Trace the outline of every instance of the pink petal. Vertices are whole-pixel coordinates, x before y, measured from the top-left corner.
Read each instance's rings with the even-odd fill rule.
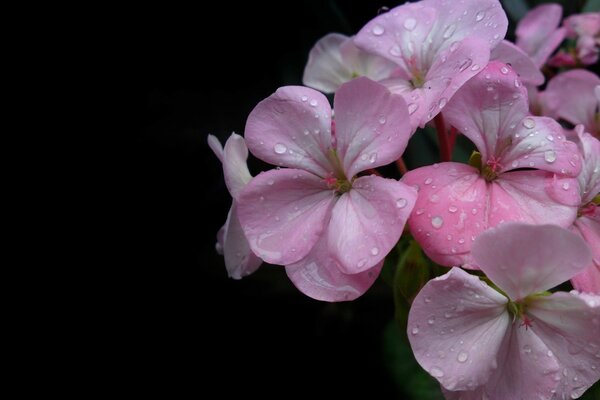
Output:
[[[509,66],[496,61],[489,63],[483,71],[465,84],[462,88],[452,99],[444,111],[444,115],[449,123],[460,131],[472,141],[482,155],[482,161],[485,163],[493,157],[501,154],[504,149],[510,145],[515,130],[526,115],[528,109],[526,89],[521,85],[515,72]]]
[[[565,229],[552,225],[530,225],[512,222],[503,224],[480,234],[473,245],[472,256],[485,274],[513,300],[520,300],[529,295],[550,289],[566,281],[589,265],[591,261],[591,255],[585,243],[581,238]]]
[[[354,77],[359,76],[364,76],[375,81],[379,81],[388,78],[397,72],[398,66],[394,63],[384,58],[364,51],[358,48],[354,43],[353,38],[349,38],[341,47],[340,49],[343,61],[352,68]]]
[[[533,9],[521,20],[517,26],[516,33],[517,39],[516,44],[532,57],[537,66],[541,67],[556,48],[560,45],[566,34],[565,28],[558,28],[562,17],[562,7],[557,4],[546,4],[538,6]]]
[[[458,268],[452,268],[448,273],[428,282],[419,293],[413,302],[408,316],[408,336],[414,354],[419,364],[442,384],[444,388],[451,390],[464,390],[474,388],[485,383],[498,365],[497,354],[510,325],[510,318],[506,308],[507,299],[474,276]]]
[[[518,170],[501,174],[489,187],[490,194],[489,226],[495,226],[506,221],[518,221],[536,224],[554,224],[565,228],[571,225],[576,218],[577,208],[580,203],[577,181],[573,178],[560,177],[551,173],[532,170]]]
[[[537,86],[543,84],[545,79],[540,70],[529,56],[520,48],[507,40],[503,40],[492,50],[490,58],[492,60],[496,60],[510,65],[516,72],[523,83]]]
[[[593,261],[583,272],[581,272],[571,279],[571,282],[577,290],[584,292],[600,294],[600,208],[595,207],[594,214],[589,216],[585,215],[578,218],[571,229],[575,233],[584,239],[592,253]]]
[[[331,109],[327,99],[323,94],[308,88],[296,86],[281,87],[272,95],[258,104],[250,114],[246,123],[245,134],[247,146],[256,157],[275,165],[303,169],[323,177],[334,171],[327,156],[332,147],[331,122]]]
[[[224,148],[223,157],[223,167],[225,182],[232,197],[236,199],[240,192],[243,188],[252,178],[248,169],[247,164],[248,150],[243,138],[237,134],[233,133],[227,141]]]
[[[558,383],[556,390],[556,398],[577,398],[590,386],[600,378],[600,323],[600,296],[584,295],[573,292],[569,293],[560,292],[547,296],[535,297],[528,305],[528,313],[533,320],[532,329],[546,345],[558,361],[561,369],[554,377]]]
[[[331,33],[318,40],[310,51],[308,61],[303,73],[303,84],[326,93],[333,93],[344,83],[353,79],[351,68],[343,62],[340,50],[341,46],[347,41],[352,39],[344,35],[335,33]]]
[[[563,24],[567,29],[569,38],[574,38],[578,36],[597,36],[600,32],[600,12],[591,12],[587,13],[572,15],[564,20]]]
[[[222,240],[222,245],[225,263],[226,268],[229,276],[234,279],[239,279],[256,271],[262,263],[262,260],[255,255],[251,250],[243,231],[238,218],[236,202],[234,200],[226,221],[224,228]]]
[[[595,120],[596,111],[598,106],[598,100],[595,95],[594,91],[596,86],[600,85],[600,78],[593,73],[586,70],[579,69],[568,71],[555,76],[549,82],[545,92],[546,96],[553,97],[559,105],[557,111],[558,117],[562,118],[573,124],[583,124],[589,133],[596,134],[600,132]]]
[[[575,178],[581,170],[581,159],[576,145],[570,141],[566,140],[562,127],[553,119],[546,117],[526,117],[514,128],[510,143],[504,150],[496,153],[497,160],[501,163],[502,172],[520,168],[533,168],[566,175]]]
[[[389,252],[398,241],[417,197],[416,191],[403,183],[392,179],[387,179],[372,175],[360,177],[353,182],[352,189],[341,196],[332,211],[331,221],[327,232],[330,254],[340,265],[342,272],[349,274],[356,274],[369,269],[378,264]]]
[[[459,163],[443,163],[420,168],[410,171],[404,176],[402,181],[409,185],[419,187],[419,194],[413,211],[409,219],[409,225],[412,234],[422,247],[426,254],[436,263],[447,266],[460,265],[470,261],[470,253],[472,242],[478,234],[487,229],[487,184],[476,169],[468,165]]]
[[[334,102],[335,111],[337,152],[348,178],[355,176],[358,172],[384,165],[396,160],[401,156],[411,135],[411,126],[407,124],[408,116],[407,106],[402,97],[390,93],[384,86],[363,77],[354,80],[342,86],[336,94]]]
[[[582,200],[582,206],[592,201],[595,195],[600,192],[600,141],[588,133],[584,133],[582,125],[578,125],[575,130],[575,135],[570,137],[578,146],[583,158],[583,166],[578,178]]]
[[[332,302],[355,300],[369,289],[376,279],[383,265],[383,260],[372,268],[357,274],[346,274],[341,271],[339,264],[329,255],[327,238],[325,234],[317,243],[306,257],[296,263],[286,266],[286,273],[297,288],[306,295],[317,300]]]
[[[308,254],[321,235],[328,222],[331,208],[335,202],[334,192],[328,189],[324,181],[305,171],[292,169],[270,170],[258,175],[243,189],[238,198],[238,215],[251,249],[264,260],[269,263],[285,265],[297,262]]]
[[[207,140],[209,146],[214,153],[221,162],[223,162],[223,148],[217,137],[209,134]]]

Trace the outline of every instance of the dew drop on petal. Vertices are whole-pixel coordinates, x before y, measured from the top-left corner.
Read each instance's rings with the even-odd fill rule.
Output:
[[[438,367],[435,367],[435,366],[431,368],[430,373],[433,376],[437,378],[440,378],[444,376],[444,374],[443,370]]]
[[[267,184],[270,186],[274,184],[274,180],[271,179],[267,181]]]
[[[461,65],[460,64],[459,71],[461,72],[463,71],[471,65],[472,61],[470,58],[466,58],[468,59],[465,59]]]
[[[375,152],[370,155],[369,161],[371,164],[375,163],[375,162],[377,158],[377,153]]]
[[[471,68],[471,71],[476,71],[480,69],[480,66],[478,64],[474,64]]]
[[[429,318],[427,322],[428,322],[429,325],[433,325],[435,323],[435,319],[433,316]]]
[[[370,252],[371,252],[372,255],[375,256],[379,254],[379,249],[377,247],[373,247]]]
[[[511,165],[512,165],[513,168],[517,168],[519,164],[520,163],[516,160],[514,161],[513,161]]]
[[[357,264],[358,267],[360,268],[364,267],[365,263],[366,265],[367,260],[365,259],[361,259]]]
[[[403,25],[406,30],[411,31],[415,28],[417,24],[417,20],[411,17],[409,17],[404,21]]]
[[[505,66],[503,66],[503,68],[502,66],[500,70],[501,72],[501,73],[505,75],[509,73],[509,69]]]
[[[476,15],[476,22],[480,22],[485,16],[485,11],[479,11]]]
[[[384,27],[380,25],[375,25],[372,29],[372,33],[377,36],[381,36],[385,31]]]
[[[456,41],[451,44],[449,50],[450,48],[450,52],[453,52],[457,50],[460,45],[460,42],[458,41]]]
[[[406,207],[407,203],[408,203],[406,199],[402,198],[398,198],[396,201],[396,207],[398,208],[402,208]]]
[[[428,178],[424,181],[425,185],[428,185],[432,183],[432,178]]]
[[[414,103],[412,103],[408,105],[408,109],[409,115],[411,115],[415,113],[415,112],[418,108],[418,104]]]
[[[441,98],[439,101],[438,106],[440,109],[444,108],[448,101],[446,98]]]
[[[317,100],[313,99],[311,100],[310,100],[309,104],[311,105],[309,106],[316,107],[318,104]]]
[[[305,95],[304,94],[301,98],[302,103],[303,102],[306,102],[308,99],[309,98]]]
[[[445,30],[443,34],[443,38],[446,39],[450,38],[455,31],[456,27],[454,24],[450,24]]]
[[[382,115],[382,116],[379,117],[379,123],[381,124],[385,124],[386,122],[386,117]]]
[[[389,53],[392,55],[397,57],[402,56],[402,52],[400,47],[397,45],[393,45],[391,48],[390,46]]]
[[[429,303],[431,302],[431,298],[427,296],[428,297],[425,297],[424,301],[426,302],[424,303]]]
[[[554,151],[550,150],[549,150],[544,153],[544,157],[545,161],[549,163],[553,163],[556,159],[556,154]]]
[[[309,135],[310,131],[307,129],[306,128],[303,132],[304,135]]]
[[[525,345],[524,347],[523,345],[523,351],[528,354],[530,354],[532,350],[530,346],[529,345]]]
[[[458,354],[457,358],[458,362],[463,363],[467,361],[468,357],[468,353],[462,351]]]
[[[444,219],[439,216],[436,216],[431,219],[431,224],[434,228],[438,229],[442,227],[444,221],[442,220]]]
[[[274,145],[274,150],[276,154],[283,154],[287,151],[287,147],[283,144],[282,143],[278,143]]]
[[[450,213],[454,213],[459,209],[455,206],[450,206],[448,209],[448,210]]]
[[[419,332],[419,328],[417,327],[413,327],[415,328],[412,328],[411,332],[413,335],[417,335]]]
[[[523,126],[529,129],[533,129],[535,126],[536,125],[534,120],[530,118],[525,118],[523,121]]]

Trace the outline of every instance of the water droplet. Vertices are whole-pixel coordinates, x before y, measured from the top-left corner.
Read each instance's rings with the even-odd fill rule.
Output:
[[[275,153],[279,154],[283,154],[287,151],[287,147],[283,144],[281,143],[277,143],[276,145],[275,143],[274,149]]]
[[[468,59],[465,59],[461,65],[460,64],[459,71],[461,72],[463,71],[471,65],[472,61],[470,58],[466,58]]]
[[[264,199],[264,196],[260,196],[259,200],[262,201],[264,201],[265,197]]]
[[[416,27],[417,23],[416,19],[409,17],[404,21],[403,25],[406,30],[411,31]]]
[[[516,160],[514,161],[513,161],[511,165],[512,165],[513,168],[517,168],[519,164],[520,163]]]
[[[514,86],[517,88],[521,87],[521,83],[519,79],[517,78],[515,78],[514,82]]]
[[[431,368],[430,373],[433,376],[437,378],[440,378],[444,376],[444,374],[443,370],[438,367],[435,367],[435,366]]]
[[[364,267],[365,263],[366,265],[367,260],[365,259],[361,259],[357,264],[358,267],[360,268]]]
[[[310,133],[311,132],[307,129],[306,128],[303,132],[304,135],[309,135]]]
[[[464,244],[465,240],[464,238],[460,238],[458,241],[459,244]]]
[[[389,52],[392,55],[398,57],[402,56],[402,52],[400,47],[397,45],[392,45],[394,46],[390,47]]]
[[[441,98],[439,101],[438,105],[440,109],[444,108],[448,101],[446,98]]]
[[[402,198],[398,198],[396,201],[396,207],[398,208],[402,208],[406,207],[407,203],[408,203],[406,199]]]
[[[417,335],[419,332],[419,328],[417,327],[413,327],[415,328],[412,328],[411,332],[413,335]]]
[[[377,36],[381,36],[385,31],[384,27],[380,25],[375,25],[372,29],[372,33]]]
[[[450,48],[450,52],[453,52],[457,50],[460,45],[460,42],[458,41],[456,41],[451,44],[449,50]]]
[[[432,178],[428,178],[424,181],[425,185],[428,185],[432,183]]]
[[[570,186],[568,182],[566,182],[562,184],[562,186],[563,190],[567,190],[571,187]]]
[[[563,376],[567,377],[568,376],[568,372],[567,368],[564,368],[562,371]]]
[[[418,104],[414,103],[412,103],[408,105],[408,109],[409,115],[411,115],[415,113],[415,112],[418,108]]]
[[[379,249],[377,247],[373,247],[370,252],[371,252],[372,255],[375,256],[379,254]]]
[[[549,150],[544,153],[544,157],[545,161],[549,163],[553,163],[556,159],[556,154],[554,151],[550,150]]]
[[[523,126],[529,129],[533,129],[536,125],[534,120],[530,118],[525,118],[523,121]]]
[[[509,73],[509,69],[505,66],[503,66],[503,68],[502,66],[500,70],[501,72],[501,73],[505,75]]]
[[[454,213],[459,209],[455,206],[450,206],[448,209],[448,210],[450,213]]]
[[[424,212],[424,210],[422,209],[420,209],[416,211],[417,216],[418,215],[422,215]]]
[[[450,24],[445,30],[443,34],[443,38],[446,39],[450,38],[455,31],[456,27],[454,24]]]
[[[439,216],[438,216],[431,218],[431,224],[434,228],[439,229],[442,227],[444,221],[442,220],[444,219]]]
[[[428,320],[429,321],[427,321],[429,325],[433,325],[435,322],[435,317],[431,316]]]
[[[379,117],[379,123],[381,124],[385,124],[386,122],[386,117],[382,115],[382,116]]]
[[[548,350],[546,354],[547,354],[548,357],[552,357],[553,356],[553,352],[550,350]]]
[[[468,357],[468,353],[462,351],[458,354],[457,358],[458,362],[463,363],[467,361]]]
[[[529,345],[525,345],[524,347],[523,345],[523,351],[528,354],[531,353],[532,350],[530,346]]]
[[[498,38],[499,40],[500,35],[499,34],[495,34],[493,37],[493,39],[497,40]]]
[[[475,17],[476,22],[480,22],[485,16],[485,11],[479,11],[476,15],[476,19]]]
[[[267,184],[270,186],[274,184],[274,180],[272,179],[271,179],[267,181]]]
[[[313,99],[311,100],[310,100],[309,104],[311,105],[309,106],[316,107],[318,104],[317,100]]]
[[[530,167],[534,167],[535,166],[535,162],[534,161],[530,161],[529,164]]]
[[[476,71],[480,69],[480,66],[476,64],[475,64],[471,67],[471,71]]]
[[[453,316],[450,312],[446,312],[444,315],[444,317],[448,319],[452,317]]]
[[[448,234],[447,236],[447,240],[450,241],[452,240],[452,235]]]
[[[475,208],[474,207],[471,211],[472,214],[475,215],[477,214],[478,210]]]
[[[375,152],[370,155],[369,161],[371,164],[375,163],[375,162],[377,158],[377,153]]]

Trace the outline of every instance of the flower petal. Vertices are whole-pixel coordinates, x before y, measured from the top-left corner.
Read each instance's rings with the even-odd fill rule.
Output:
[[[214,153],[221,162],[223,161],[223,147],[217,137],[213,135],[209,134],[207,138],[207,141],[209,146]]]
[[[286,266],[286,273],[297,288],[306,295],[314,299],[328,302],[349,301],[356,299],[366,292],[376,280],[383,265],[383,260],[372,268],[356,274],[346,274],[341,271],[339,265],[331,256],[328,249],[327,234],[317,243],[306,257],[296,263]]]
[[[305,171],[292,169],[281,169],[268,171],[257,175],[241,192],[238,198],[238,215],[246,236],[254,253],[269,263],[285,265],[297,262],[308,254],[321,235],[328,222],[331,208],[335,202],[334,194],[321,179]]]
[[[333,169],[327,155],[332,147],[331,122],[331,109],[328,101],[324,95],[312,89],[298,86],[287,86],[278,89],[274,94],[259,103],[250,114],[246,123],[245,134],[247,146],[256,157],[275,165],[303,169],[325,178]]]
[[[412,304],[408,319],[408,336],[414,355],[419,364],[449,390],[466,390],[485,384],[497,365],[497,353],[510,325],[510,318],[506,308],[507,299],[478,278],[458,268],[452,268],[448,273],[428,282],[418,294]]]
[[[558,360],[561,368],[560,372],[554,375],[558,382],[556,398],[578,398],[583,392],[600,378],[600,323],[600,296],[585,295],[574,292],[569,293],[559,292],[548,296],[537,297],[530,302],[527,311],[533,319],[532,329],[542,340]]]
[[[235,199],[230,210],[224,227],[222,243],[225,264],[229,277],[235,279],[239,279],[256,271],[263,261],[252,252],[243,231],[238,217]]]
[[[570,230],[584,239],[591,251],[593,259],[591,265],[571,279],[574,288],[582,292],[595,293],[600,295],[600,208],[595,207],[593,215],[585,215],[578,218]]]
[[[414,210],[409,219],[409,225],[412,234],[422,247],[425,252],[432,260],[441,265],[450,266],[462,265],[470,261],[470,253],[472,242],[478,234],[487,229],[487,184],[476,169],[468,165],[459,163],[442,163],[409,171],[402,179],[406,184],[419,187],[419,193]]]
[[[229,191],[233,198],[237,198],[240,192],[243,188],[252,178],[248,169],[247,164],[248,151],[244,139],[240,136],[234,133],[233,133],[227,141],[224,148],[223,155],[223,169],[225,181]]]
[[[500,170],[505,171],[520,168],[533,168],[566,175],[575,178],[581,170],[581,161],[577,147],[574,143],[566,139],[562,127],[553,119],[546,117],[527,117],[513,130],[514,134],[510,139],[510,145],[497,155],[502,165]]]
[[[517,73],[523,83],[537,86],[543,84],[545,79],[540,70],[529,56],[529,55],[516,45],[506,40],[503,40],[492,50],[490,58],[492,60],[496,60],[510,65]]]
[[[412,132],[408,120],[408,113],[406,104],[401,96],[391,94],[385,87],[365,77],[354,80],[343,85],[336,94],[334,102],[336,129],[336,146],[338,154],[348,178],[355,176],[358,172],[384,165],[396,160],[402,155]]]
[[[416,190],[402,183],[392,179],[387,179],[372,175],[358,178],[354,182],[351,190],[341,196],[332,211],[331,222],[327,231],[329,250],[332,256],[340,265],[342,272],[349,274],[356,274],[371,268],[379,263],[389,252],[397,242],[415,202],[417,195]]]
[[[347,41],[352,39],[344,35],[335,33],[330,33],[319,39],[315,45],[310,50],[307,64],[304,70],[303,79],[303,84],[326,93],[333,93],[344,83],[353,79],[352,72],[342,59],[340,48]]]
[[[592,201],[595,196],[600,192],[600,141],[588,133],[584,133],[582,125],[578,125],[575,130],[574,134],[568,138],[578,144],[583,160],[583,165],[578,178],[582,200],[582,206]]]
[[[599,102],[595,95],[595,87],[600,85],[600,77],[589,71],[580,69],[575,69],[557,75],[549,81],[544,95],[554,100],[548,104],[555,104],[558,117],[562,118],[575,125],[579,124],[583,124],[587,132],[594,134],[599,134],[599,128],[596,124],[595,119],[596,112]]]
[[[489,230],[479,235],[473,244],[472,255],[475,260],[484,273],[513,300],[520,300],[532,294],[544,291],[554,287],[566,281],[589,265],[591,261],[591,255],[585,243],[581,238],[565,229],[552,225],[532,225],[510,222]]]
[[[482,156],[482,162],[485,163],[500,155],[505,148],[509,147],[515,130],[526,115],[528,109],[526,89],[521,85],[515,72],[508,66],[497,61],[491,61],[483,71],[465,84],[462,88],[452,99],[444,111],[444,115],[450,124],[459,130],[473,142]]]
[[[562,15],[562,7],[557,4],[545,4],[536,7],[527,13],[525,17],[518,23],[516,30],[517,41],[516,42],[517,46],[523,49],[526,53],[530,55],[538,67],[542,67],[549,57],[560,44],[566,35],[566,29],[558,27],[561,21]]]

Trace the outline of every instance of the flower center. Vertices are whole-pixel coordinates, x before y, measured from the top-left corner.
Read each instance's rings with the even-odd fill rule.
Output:
[[[499,171],[502,167],[502,164],[500,163],[500,159],[493,156],[483,165],[482,164],[481,154],[475,150],[471,156],[468,164],[476,168],[480,171],[482,177],[488,182],[493,181],[498,175]]]
[[[596,209],[600,203],[600,195],[597,195],[591,202],[579,208],[578,211],[577,216],[578,218],[582,216],[587,216],[592,217],[595,213]]]
[[[324,180],[329,188],[334,190],[336,194],[340,195],[349,191],[352,186],[352,182],[346,176],[336,151],[335,149],[331,149],[328,154],[328,158],[334,170],[328,174],[324,179]]]

